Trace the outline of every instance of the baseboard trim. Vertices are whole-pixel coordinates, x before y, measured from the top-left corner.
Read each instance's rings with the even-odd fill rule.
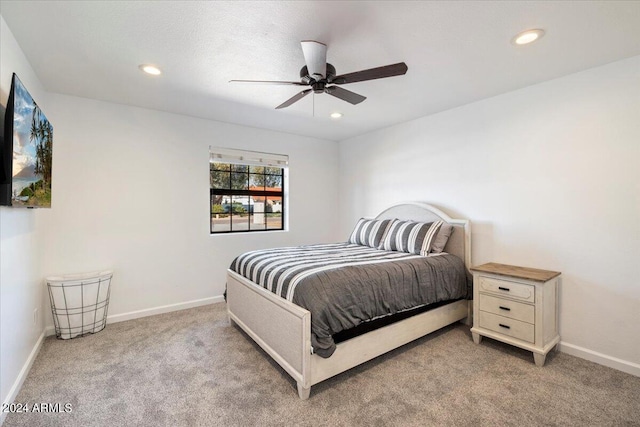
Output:
[[[9,404],[13,402],[17,396],[42,346],[45,336],[45,330],[40,335],[29,356],[22,368],[7,396],[3,404]],[[0,426],[2,425],[6,417],[7,413],[3,411],[0,411]]]
[[[110,315],[107,318],[107,324],[121,322],[149,316],[183,310],[216,303],[224,301],[224,297],[221,295],[212,297],[195,300],[179,303],[162,306],[146,309],[125,313]],[[45,332],[47,336],[55,335],[55,329],[53,325],[49,325],[46,329]]]
[[[640,377],[640,364],[638,364],[617,358],[562,341],[559,344],[561,352],[588,360],[612,368]]]

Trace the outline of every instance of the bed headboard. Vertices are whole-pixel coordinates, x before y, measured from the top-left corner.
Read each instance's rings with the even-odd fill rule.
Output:
[[[444,251],[457,256],[462,259],[468,269],[472,266],[471,259],[470,221],[461,219],[453,219],[440,210],[428,204],[417,202],[406,202],[389,207],[377,215],[376,219],[391,219],[395,218],[403,220],[411,220],[419,222],[430,222],[442,220],[454,226],[454,230],[445,247]]]

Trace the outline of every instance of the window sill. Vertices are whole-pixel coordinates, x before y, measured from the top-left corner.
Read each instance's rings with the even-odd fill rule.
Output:
[[[285,233],[290,231],[285,229],[286,230],[259,230],[247,232],[248,231],[234,232],[228,232],[210,233],[210,236],[238,236],[257,235],[267,233]]]

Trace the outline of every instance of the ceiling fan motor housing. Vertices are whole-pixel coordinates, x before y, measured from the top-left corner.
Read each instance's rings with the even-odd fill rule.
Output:
[[[306,65],[301,68],[300,73],[301,82],[305,84],[310,84],[314,81],[319,82],[324,81],[325,84],[331,82],[336,75],[336,70],[334,66],[328,63],[326,65],[326,74],[325,72],[326,77],[323,79],[317,79],[309,75],[307,66]]]
[[[311,85],[313,89],[314,93],[323,93],[325,90],[326,83],[323,81],[319,81],[317,82],[313,82]]]

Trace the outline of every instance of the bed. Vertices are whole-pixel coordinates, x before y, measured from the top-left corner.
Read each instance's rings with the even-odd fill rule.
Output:
[[[465,298],[440,304],[436,308],[422,312],[343,341],[332,346],[329,357],[319,354],[316,326],[312,335],[312,317],[310,311],[292,302],[284,292],[281,296],[258,284],[257,276],[255,282],[229,268],[227,275],[227,305],[229,320],[239,326],[260,346],[296,381],[299,397],[305,399],[309,398],[311,386],[450,324],[461,320],[469,323],[471,302]],[[461,261],[466,274],[470,265],[470,225],[468,220],[453,219],[435,207],[422,203],[412,203],[397,204],[381,212],[376,218],[380,220],[389,219],[410,220],[424,223],[442,221],[451,225],[455,229],[444,248],[447,257],[454,257]]]

